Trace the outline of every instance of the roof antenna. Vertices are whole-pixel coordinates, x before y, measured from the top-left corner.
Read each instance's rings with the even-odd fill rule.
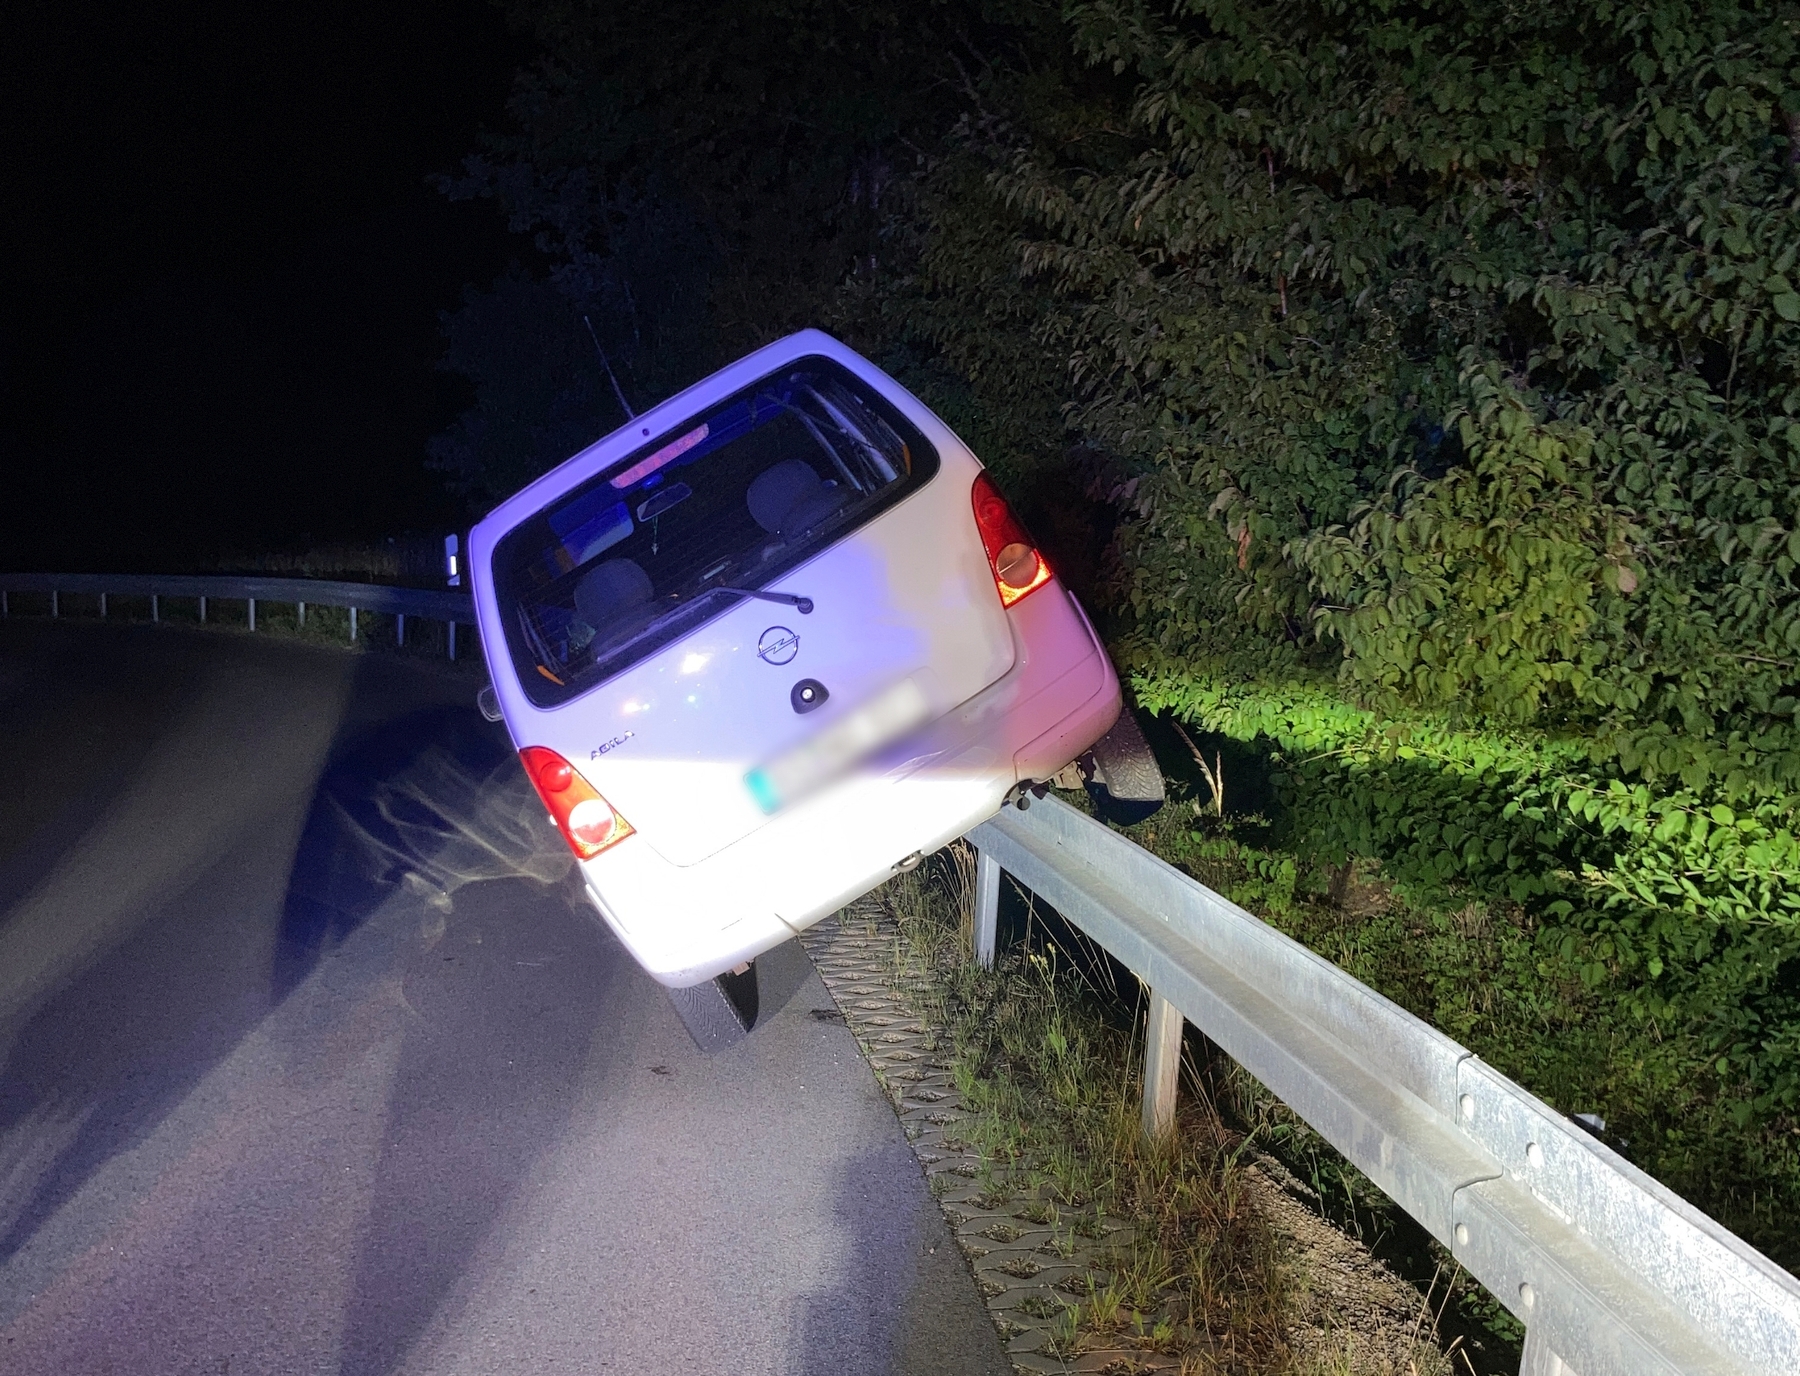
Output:
[[[583,319],[618,401],[628,418],[635,419],[635,412],[627,401],[604,350],[600,345],[590,318],[584,314]]]

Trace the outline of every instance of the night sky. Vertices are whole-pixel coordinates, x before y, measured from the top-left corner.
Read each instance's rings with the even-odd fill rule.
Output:
[[[191,3],[87,8],[49,0],[10,0],[0,30],[0,568],[177,570],[222,555],[452,528],[460,509],[423,465],[425,442],[468,402],[461,383],[432,368],[441,349],[438,312],[457,304],[463,284],[489,282],[520,249],[490,205],[449,204],[425,182],[430,173],[454,170],[485,129],[501,128],[512,72],[530,53],[484,0],[398,0],[260,5]]]

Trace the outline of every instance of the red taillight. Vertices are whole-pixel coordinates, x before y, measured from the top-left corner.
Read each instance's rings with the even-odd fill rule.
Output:
[[[633,827],[611,807],[573,767],[557,753],[545,747],[529,746],[519,752],[526,772],[572,852],[580,859],[591,859],[633,833]]]
[[[975,480],[972,495],[974,514],[1003,605],[1008,608],[1049,581],[1052,576],[1050,568],[988,475],[983,471]]]

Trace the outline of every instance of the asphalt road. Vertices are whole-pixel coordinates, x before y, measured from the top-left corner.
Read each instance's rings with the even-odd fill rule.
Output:
[[[593,915],[500,730],[474,713],[468,672],[226,633],[13,621],[0,624],[0,1372],[26,1373],[733,1373],[1005,1373],[1011,1368],[893,1116],[845,1027],[810,1016],[830,1000],[797,944],[764,958],[764,1025],[741,1046],[709,1059],[694,1049],[667,1002]]]

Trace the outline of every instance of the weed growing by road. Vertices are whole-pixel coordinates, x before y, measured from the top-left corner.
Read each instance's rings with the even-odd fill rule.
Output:
[[[1065,1358],[1093,1348],[1134,1348],[1196,1373],[1404,1372],[1425,1376],[1448,1369],[1427,1321],[1399,1339],[1349,1331],[1293,1339],[1293,1320],[1310,1311],[1306,1261],[1271,1220],[1267,1202],[1274,1189],[1261,1171],[1255,1136],[1229,1124],[1210,1079],[1191,1076],[1174,1130],[1153,1143],[1143,1136],[1139,1112],[1141,1034],[1122,1013],[1134,1005],[1136,990],[1108,987],[1103,964],[1044,941],[1003,956],[992,971],[972,963],[972,854],[959,843],[882,891],[900,929],[896,974],[947,1033],[956,1087],[969,1114],[957,1132],[981,1153],[983,1203],[1012,1204],[1019,1218],[1054,1229],[1051,1252],[1070,1256],[1081,1238],[1120,1238],[1101,1250],[1100,1265],[1058,1287],[1065,1300],[1038,1300],[1032,1317],[1049,1318],[1048,1305],[1063,1304],[1049,1349]]]

